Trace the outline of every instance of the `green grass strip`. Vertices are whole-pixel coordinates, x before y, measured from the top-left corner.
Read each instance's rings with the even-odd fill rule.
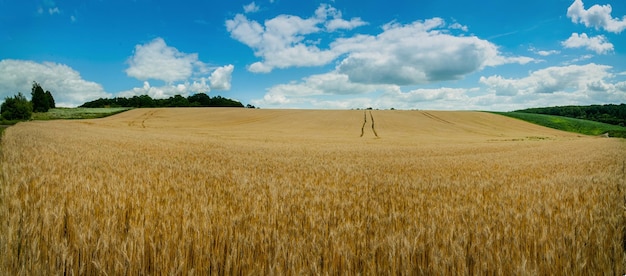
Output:
[[[128,110],[131,108],[52,108],[48,112],[40,113],[33,113],[32,120],[45,120],[68,119],[90,119],[101,118],[109,116],[123,112]]]
[[[565,131],[579,133],[587,135],[601,135],[608,132],[610,137],[615,137],[626,138],[626,127],[624,127],[587,120],[564,117],[558,116],[538,114],[515,112],[491,112],[493,113],[519,119],[543,126]]]

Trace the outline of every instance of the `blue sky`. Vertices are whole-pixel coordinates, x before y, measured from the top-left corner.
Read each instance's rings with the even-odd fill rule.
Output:
[[[52,92],[59,106],[74,106],[102,97],[130,96],[146,94],[158,98],[203,92],[213,96],[219,95],[264,108],[299,108],[344,109],[371,107],[385,109],[492,110],[505,111],[538,106],[626,103],[626,2],[619,0],[586,0],[472,1],[364,1],[305,1],[273,0],[241,1],[108,1],[0,0],[0,100],[20,92],[29,96],[32,82],[36,81]]]

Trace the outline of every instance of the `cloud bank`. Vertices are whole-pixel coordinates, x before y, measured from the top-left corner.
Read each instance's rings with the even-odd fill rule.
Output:
[[[226,21],[226,26],[232,37],[250,47],[261,60],[248,66],[249,71],[257,73],[268,73],[277,68],[316,66],[326,65],[341,58],[338,70],[342,73],[348,75],[351,81],[371,83],[416,84],[444,80],[459,79],[468,74],[480,70],[486,66],[495,66],[508,63],[528,63],[534,59],[526,57],[506,57],[500,53],[497,46],[487,41],[474,36],[452,35],[448,30],[468,30],[457,22],[449,25],[441,18],[437,18],[405,24],[391,23],[383,26],[383,31],[377,35],[357,35],[346,38],[337,38],[324,50],[315,41],[306,38],[320,32],[332,33],[340,29],[350,30],[368,24],[359,18],[343,19],[341,13],[331,6],[322,4],[308,19],[292,15],[279,15],[262,23],[248,19],[244,14],[238,14],[232,19]]]
[[[87,101],[103,97],[108,97],[113,96],[109,93],[105,92],[103,88],[100,84],[82,79],[81,74],[67,65],[50,62],[39,63],[31,61],[6,59],[0,61],[0,88],[2,100],[7,97],[22,92],[29,100],[33,81],[38,82],[45,90],[49,90],[53,94],[57,106],[64,107],[69,107],[79,105]]]
[[[127,75],[143,81],[143,86],[120,92],[119,96],[128,97],[146,94],[154,98],[165,98],[179,94],[185,96],[197,93],[209,93],[212,89],[219,90],[230,90],[234,65],[228,65],[217,67],[213,67],[199,60],[198,53],[184,53],[172,46],[168,46],[162,38],[156,38],[146,44],[136,44],[134,54],[126,60],[129,67],[125,70]],[[153,86],[149,83],[153,80],[167,82],[164,86]]]
[[[213,90],[230,90],[234,65],[211,66],[199,60],[197,54],[188,54],[179,51],[175,48],[167,45],[162,38],[157,38],[147,43],[137,45],[133,55],[126,60],[129,66],[125,71],[128,76],[143,81],[143,85],[116,93],[115,96],[130,97],[137,95],[149,95],[154,98],[166,98],[179,94],[185,96],[197,93],[207,93]],[[19,92],[29,98],[33,81],[40,83],[44,89],[51,91],[58,107],[73,107],[95,99],[113,97],[112,93],[106,92],[102,86],[95,82],[84,80],[79,73],[68,65],[50,62],[39,63],[32,61],[6,59],[0,61],[0,101]],[[163,81],[164,85],[156,86],[150,85],[151,81]]]

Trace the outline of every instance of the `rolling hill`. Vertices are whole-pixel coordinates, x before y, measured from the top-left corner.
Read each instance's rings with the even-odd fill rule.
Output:
[[[479,112],[372,110],[270,110],[263,109],[199,108],[175,108],[173,109],[135,109],[111,117],[83,122],[107,127],[119,127],[147,131],[165,132],[172,134],[179,133],[184,135],[195,134],[219,135],[251,139],[264,139],[268,138],[281,139],[334,139],[355,141],[372,138],[408,143],[419,142],[473,141],[524,139],[529,137],[562,138],[573,137],[577,135],[494,114]],[[372,130],[372,120],[375,126]]]
[[[499,274],[503,271],[524,274],[610,275],[625,272],[624,233],[626,225],[624,216],[626,145],[623,139],[608,139],[565,132],[490,113],[477,112],[325,110],[271,110],[216,108],[178,108],[170,109],[136,109],[101,119],[34,121],[20,123],[5,130],[2,140],[0,191],[0,275],[115,274],[148,275],[159,274],[329,274],[372,275],[387,274]]]

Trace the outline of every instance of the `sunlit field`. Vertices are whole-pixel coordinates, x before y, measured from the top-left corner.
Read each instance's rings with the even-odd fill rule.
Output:
[[[624,238],[625,234],[626,144],[624,139],[591,137],[549,129],[499,115],[477,112],[348,110],[344,111],[183,108],[179,109],[135,109],[105,119],[27,122],[5,129],[2,139],[2,172],[0,180],[0,275],[102,274],[106,275],[309,274],[336,275],[375,274],[439,275],[488,274],[588,275],[623,274],[625,270]]]

